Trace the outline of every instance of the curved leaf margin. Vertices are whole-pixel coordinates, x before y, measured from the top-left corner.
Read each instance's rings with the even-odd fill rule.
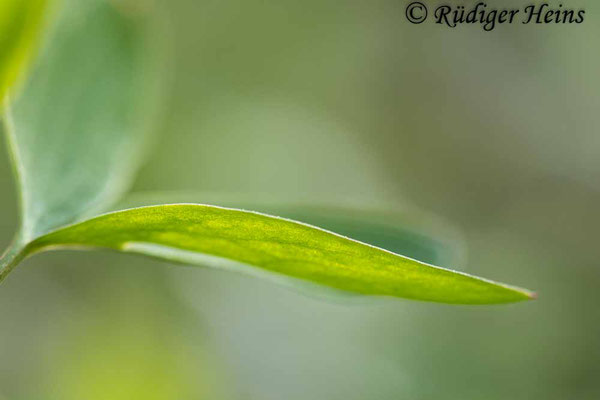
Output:
[[[279,277],[285,276],[345,291],[366,295],[399,297],[420,300],[458,304],[488,304],[507,303],[533,299],[536,295],[527,290],[423,263],[307,224],[250,211],[195,204],[174,204],[129,209],[110,213],[54,231],[31,242],[23,251],[28,255],[48,250],[105,248],[119,251],[148,255],[168,260],[206,266],[233,261],[237,270],[248,268],[245,272],[257,274],[256,269]]]

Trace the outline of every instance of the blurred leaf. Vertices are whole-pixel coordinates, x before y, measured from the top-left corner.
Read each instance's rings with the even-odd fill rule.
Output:
[[[29,240],[57,227],[94,213],[119,196],[126,188],[136,168],[143,138],[138,107],[144,93],[142,84],[145,72],[140,29],[135,22],[121,14],[107,2],[93,1],[70,1],[65,5],[58,25],[41,60],[9,114],[6,129],[15,163],[20,187],[22,206],[21,240]]]
[[[209,206],[180,204],[138,208],[108,214],[55,231],[36,240],[25,249],[29,254],[48,249],[65,248],[104,248],[143,254],[184,263],[222,267],[263,275],[291,283],[286,277],[295,278],[358,294],[403,297],[413,299],[460,304],[481,304],[514,302],[532,298],[532,294],[526,291],[456,272],[432,266],[307,225],[258,213]]]
[[[124,400],[209,399],[214,400],[226,398],[219,388],[221,382],[219,362],[204,348],[201,334],[189,341],[189,321],[184,320],[185,313],[177,312],[178,304],[168,291],[149,274],[144,276],[142,286],[139,277],[130,278],[119,274],[120,279],[95,282],[93,290],[86,293],[86,298],[78,298],[85,311],[74,318],[69,318],[57,326],[57,332],[45,332],[50,359],[44,363],[43,389],[29,397],[47,400]],[[182,324],[187,328],[182,332]]]
[[[31,240],[55,228],[98,213],[120,197],[127,188],[136,170],[145,146],[145,125],[149,121],[156,98],[157,78],[152,60],[144,39],[146,31],[134,10],[127,9],[127,15],[116,9],[112,2],[100,0],[64,0],[56,26],[51,30],[50,39],[36,67],[10,109],[5,110],[2,128],[6,135],[19,186],[21,217],[21,226],[12,245],[0,259],[0,282],[23,257],[21,250]]]
[[[1,0],[0,5],[0,102],[1,104],[8,92],[23,74],[38,42],[43,25],[44,16],[48,6],[49,0]]]

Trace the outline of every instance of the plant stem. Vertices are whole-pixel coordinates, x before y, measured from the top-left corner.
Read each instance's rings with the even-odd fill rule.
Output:
[[[4,279],[12,270],[17,264],[25,258],[26,254],[21,240],[15,240],[5,251],[0,258],[0,281],[1,283]]]

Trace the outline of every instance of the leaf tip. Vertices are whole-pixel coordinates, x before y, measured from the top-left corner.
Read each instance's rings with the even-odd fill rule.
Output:
[[[538,299],[538,295],[537,292],[527,291],[525,291],[525,293],[528,298],[528,300],[536,300]]]
[[[538,296],[537,292],[522,288],[513,288],[514,291],[518,292],[521,298],[519,299],[522,301],[528,301],[535,300],[539,297]]]

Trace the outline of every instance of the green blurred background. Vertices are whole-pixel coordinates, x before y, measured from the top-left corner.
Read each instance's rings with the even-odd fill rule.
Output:
[[[162,56],[167,65],[164,110],[153,129],[158,135],[156,146],[134,185],[136,190],[187,190],[294,200],[357,202],[402,207],[409,203],[449,221],[461,231],[468,257],[452,268],[538,290],[539,300],[523,304],[482,307],[452,306],[387,299],[352,305],[326,302],[281,288],[263,281],[226,272],[173,266],[166,263],[111,253],[52,253],[33,258],[15,270],[0,288],[0,399],[258,399],[262,400],[339,399],[600,399],[600,290],[598,227],[600,223],[600,48],[600,5],[589,0],[565,1],[568,6],[587,10],[584,24],[551,26],[509,25],[485,33],[479,25],[449,28],[428,23],[412,26],[404,18],[405,1],[269,0],[170,0],[150,9],[166,28],[158,36],[167,45]],[[4,144],[0,156],[0,243],[8,244],[17,224],[16,197]],[[522,6],[523,2],[486,2],[491,6]]]

